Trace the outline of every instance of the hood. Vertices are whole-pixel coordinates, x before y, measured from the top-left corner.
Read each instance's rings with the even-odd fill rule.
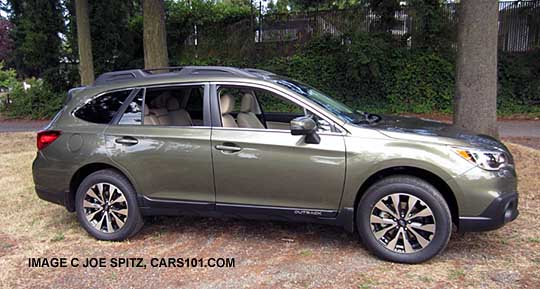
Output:
[[[369,126],[392,138],[413,140],[455,145],[462,145],[487,148],[501,148],[507,150],[503,144],[494,138],[486,135],[482,135],[463,129],[458,128],[452,125],[436,121],[411,117],[389,116],[386,115],[378,122]]]

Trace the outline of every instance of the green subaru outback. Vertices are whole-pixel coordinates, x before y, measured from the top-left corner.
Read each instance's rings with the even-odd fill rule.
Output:
[[[94,237],[101,240],[123,240],[136,234],[143,226],[143,215],[197,215],[217,217],[238,217],[267,220],[314,222],[340,226],[351,232],[357,232],[367,248],[381,258],[397,262],[418,263],[432,258],[446,247],[454,224],[458,231],[479,231],[496,229],[518,217],[517,181],[512,155],[502,143],[490,137],[462,130],[446,124],[420,119],[378,115],[357,111],[305,84],[262,70],[225,67],[180,67],[165,70],[133,70],[104,73],[90,86],[71,89],[62,109],[37,137],[38,152],[33,165],[35,188],[40,198],[62,205],[76,214],[82,226]]]

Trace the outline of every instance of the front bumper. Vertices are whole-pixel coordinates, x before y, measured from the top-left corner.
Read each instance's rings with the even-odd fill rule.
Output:
[[[459,217],[459,231],[463,232],[480,231],[487,231],[496,229],[501,227],[507,223],[516,219],[519,214],[518,207],[518,196],[517,192],[504,194],[494,199],[491,203],[480,216],[470,217]]]

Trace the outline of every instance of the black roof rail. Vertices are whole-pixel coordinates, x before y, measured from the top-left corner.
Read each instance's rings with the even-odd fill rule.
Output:
[[[259,74],[265,76],[269,76],[276,75],[275,73],[268,71],[260,69],[254,68],[246,68],[242,70],[252,73]]]
[[[65,105],[69,103],[73,97],[73,95],[77,92],[86,88],[85,86],[80,86],[82,87],[77,87],[69,89],[68,93],[65,99],[64,100],[63,105]]]
[[[144,78],[147,73],[140,69],[132,69],[134,70],[129,70],[110,72],[104,73],[99,76],[95,81],[94,84],[102,84],[111,82]]]
[[[206,75],[219,76],[228,75],[254,78],[260,75],[264,76],[269,75],[273,75],[273,73],[267,71],[256,69],[243,69],[234,67],[218,66],[183,66],[179,67],[167,67],[147,69],[136,69],[103,73],[97,78],[94,83],[96,85],[120,81],[125,81],[141,79],[175,75],[176,76],[201,75]],[[157,71],[165,71],[162,73],[154,73]]]
[[[218,66],[186,66],[179,74],[186,75],[198,75],[202,74],[209,75],[229,75],[249,77],[254,77],[254,75],[242,69],[234,67]]]
[[[170,67],[164,67],[145,69],[141,69],[145,72],[150,74],[154,74],[155,71],[175,72],[182,70],[185,67],[181,66],[174,66]]]

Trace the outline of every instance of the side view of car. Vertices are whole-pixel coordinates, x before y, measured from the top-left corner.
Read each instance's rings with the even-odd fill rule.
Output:
[[[356,110],[303,83],[262,70],[227,67],[202,67],[191,66],[151,70],[132,70],[104,73],[90,86],[71,89],[62,108],[46,128],[37,135],[38,151],[33,166],[35,189],[40,198],[66,207],[68,211],[75,212],[82,226],[94,237],[101,240],[123,240],[136,234],[143,225],[144,215],[195,215],[219,217],[235,217],[267,220],[313,222],[340,226],[351,232],[357,232],[367,248],[381,258],[397,262],[418,263],[434,257],[446,247],[454,225],[460,231],[477,231],[497,229],[518,216],[517,179],[512,156],[506,147],[496,139],[466,131],[442,123],[406,117],[382,116]]]

